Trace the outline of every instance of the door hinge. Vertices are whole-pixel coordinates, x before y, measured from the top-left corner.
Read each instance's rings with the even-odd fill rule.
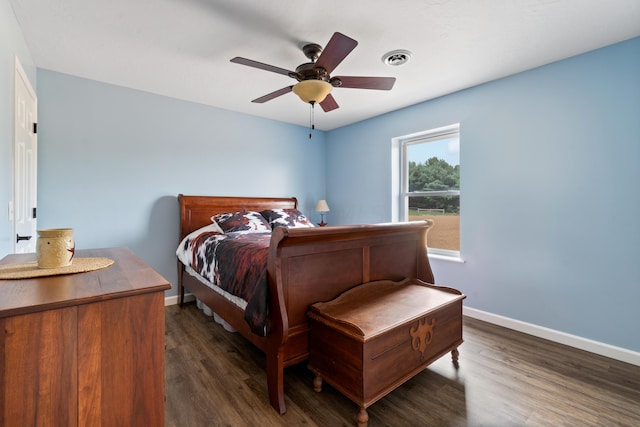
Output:
[[[36,217],[37,208],[35,207],[33,207],[32,210],[32,218],[35,219]]]
[[[37,134],[37,124],[35,121],[33,124],[33,133],[36,134]]]

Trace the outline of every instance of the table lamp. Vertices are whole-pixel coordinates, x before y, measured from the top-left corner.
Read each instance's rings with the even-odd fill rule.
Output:
[[[324,214],[330,210],[326,201],[326,200],[321,199],[323,200],[318,200],[316,207],[316,211],[320,213],[321,217],[321,221],[318,225],[322,227],[327,225],[328,224],[324,222]]]

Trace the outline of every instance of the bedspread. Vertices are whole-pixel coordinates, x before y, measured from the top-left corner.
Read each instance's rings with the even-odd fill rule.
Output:
[[[267,232],[253,233],[230,233],[222,234],[214,230],[208,230],[206,228],[200,232],[186,237],[181,243],[176,253],[182,263],[189,266],[209,282],[225,291],[246,301],[244,317],[253,332],[264,337],[268,330],[268,283],[266,266],[271,233]]]

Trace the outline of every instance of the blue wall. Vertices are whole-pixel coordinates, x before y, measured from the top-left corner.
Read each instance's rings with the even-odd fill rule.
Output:
[[[640,352],[640,334],[634,331],[640,323],[640,273],[640,51],[640,38],[624,42],[329,132],[327,136],[327,191],[331,224],[391,221],[392,138],[459,122],[461,126],[461,254],[465,264],[432,260],[437,283],[456,286],[468,295],[465,306]]]
[[[13,231],[13,223],[9,220],[8,211],[9,202],[13,200],[13,181],[14,121],[14,80],[15,60],[17,56],[33,88],[37,91],[36,80],[36,69],[20,28],[8,0],[0,0],[0,258],[13,251],[13,242],[15,238]]]
[[[39,128],[38,228],[73,227],[77,249],[127,245],[175,286],[177,282],[175,250],[178,244],[179,220],[177,194],[298,197],[302,211],[312,213],[317,199],[325,197],[325,134],[317,131],[311,141],[306,128],[173,99],[40,69],[38,69]],[[167,295],[176,294],[175,287]]]

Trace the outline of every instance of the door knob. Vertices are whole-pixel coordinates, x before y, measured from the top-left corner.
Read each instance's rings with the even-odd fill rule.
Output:
[[[23,240],[29,241],[32,237],[33,236],[21,236],[18,234],[17,233],[17,238],[16,243],[18,243]]]

